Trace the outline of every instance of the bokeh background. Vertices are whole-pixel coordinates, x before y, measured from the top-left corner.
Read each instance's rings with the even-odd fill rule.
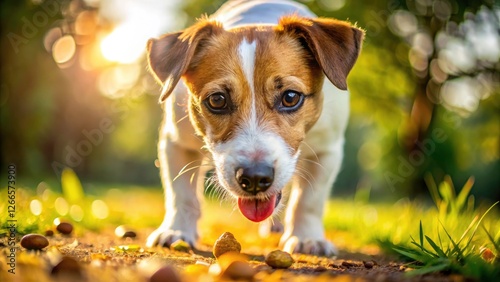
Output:
[[[6,184],[7,164],[14,163],[17,167],[17,180],[20,185],[35,187],[43,181],[57,187],[63,167],[72,167],[84,184],[84,189],[101,185],[135,185],[159,188],[161,184],[155,163],[158,132],[162,111],[158,101],[159,87],[148,73],[144,47],[148,38],[181,29],[205,13],[212,14],[224,1],[190,0],[20,0],[0,2],[1,37],[0,42],[1,68],[1,93],[0,106],[2,181]],[[351,0],[310,0],[302,2],[318,15],[350,20],[366,30],[366,37],[361,55],[348,80],[351,93],[352,113],[348,130],[344,165],[332,194],[342,196],[365,190],[374,198],[425,197],[428,193],[424,179],[427,174],[440,181],[448,174],[460,188],[471,175],[476,179],[472,194],[478,199],[500,200],[500,72],[500,5],[494,0],[379,0],[371,1]]]

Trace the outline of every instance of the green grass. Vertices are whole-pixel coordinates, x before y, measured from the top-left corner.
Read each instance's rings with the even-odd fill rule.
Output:
[[[376,244],[381,249],[394,255],[398,254],[413,269],[408,275],[418,275],[434,272],[453,273],[484,281],[492,281],[494,277],[500,277],[500,218],[498,208],[490,203],[475,203],[470,193],[474,184],[472,178],[456,193],[453,183],[448,179],[438,185],[428,176],[427,181],[435,206],[404,198],[394,203],[373,203],[369,201],[369,191],[361,191],[351,199],[332,199],[328,203],[324,222],[328,237],[335,241],[343,232],[352,239],[338,246],[346,251],[360,251],[363,246]],[[35,189],[17,188],[16,205],[17,231],[19,235],[35,232],[42,232],[51,228],[53,220],[58,217],[69,219],[75,224],[77,232],[88,230],[97,231],[123,224],[127,224],[139,228],[145,227],[154,228],[161,223],[163,212],[163,196],[160,186],[156,189],[143,189],[139,187],[106,187],[93,194],[86,193],[76,175],[71,171],[66,171],[63,175],[61,193],[46,184],[42,183]],[[219,214],[240,222],[238,212],[228,212],[231,208],[209,199],[205,208],[209,210],[205,214]],[[202,232],[216,237],[224,227],[219,226],[217,230],[213,229],[214,222],[202,223]],[[0,213],[0,236],[7,234],[7,213]],[[0,201],[0,210],[7,210],[6,201]],[[7,196],[7,190],[0,191],[0,197]],[[256,228],[253,224],[243,224],[245,228]],[[41,206],[38,212],[36,206]]]

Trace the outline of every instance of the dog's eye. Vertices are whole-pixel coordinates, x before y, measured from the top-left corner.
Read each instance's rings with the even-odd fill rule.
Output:
[[[216,109],[222,109],[227,106],[227,104],[225,96],[222,94],[213,94],[209,96],[209,101],[208,101],[211,108]]]
[[[218,114],[222,114],[227,113],[230,109],[229,104],[230,102],[224,93],[217,93],[212,94],[207,98],[206,98],[204,102],[208,109],[213,113]]]
[[[297,110],[302,104],[303,102],[304,95],[298,92],[290,90],[288,90],[283,93],[281,98],[281,102],[279,106],[279,110],[288,112]]]

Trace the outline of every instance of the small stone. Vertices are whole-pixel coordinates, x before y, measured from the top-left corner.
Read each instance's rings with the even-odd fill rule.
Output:
[[[315,272],[324,272],[328,270],[326,267],[322,266],[319,266],[315,268],[314,271]]]
[[[258,272],[261,272],[272,273],[273,271],[272,267],[269,266],[265,264],[260,264],[262,265],[258,265],[253,268]]]
[[[355,267],[361,267],[362,265],[363,264],[353,261],[343,261],[341,264],[341,266],[348,268]]]
[[[53,230],[46,230],[45,232],[45,236],[53,236],[54,234]]]
[[[65,235],[68,235],[72,233],[73,229],[73,225],[71,223],[65,222],[61,222],[56,226],[56,230],[61,233]]]
[[[181,280],[180,276],[176,270],[171,266],[167,265],[159,269],[150,277],[149,281],[152,282],[162,282],[166,281],[171,282],[181,282]]]
[[[231,280],[237,280],[252,281],[254,276],[256,272],[254,268],[250,266],[247,262],[239,261],[234,261],[224,270],[221,276],[224,278]]]
[[[191,251],[191,246],[186,242],[180,239],[179,239],[175,241],[170,245],[170,249],[173,250],[181,252],[189,253],[190,249]]]
[[[375,263],[372,261],[363,261],[363,264],[365,268],[370,269],[374,267]]]
[[[137,235],[135,231],[124,225],[119,225],[115,230],[115,234],[117,237],[124,238],[135,238]]]
[[[225,232],[218,238],[214,245],[213,249],[213,253],[216,258],[217,258],[223,254],[229,252],[233,252],[240,253],[241,249],[241,245],[240,244],[235,238],[233,234],[229,232]]]
[[[81,268],[78,262],[74,259],[70,257],[63,257],[59,263],[52,268],[51,273],[53,275],[65,274],[66,275],[75,275],[80,276],[81,274]]]
[[[268,265],[274,268],[281,268],[285,269],[290,267],[294,262],[294,260],[290,254],[286,252],[280,250],[276,250],[271,252],[266,256],[265,261]]]
[[[30,234],[23,236],[20,242],[20,245],[25,248],[29,250],[39,250],[44,248],[48,246],[50,244],[49,243],[46,237],[42,235],[38,234]]]

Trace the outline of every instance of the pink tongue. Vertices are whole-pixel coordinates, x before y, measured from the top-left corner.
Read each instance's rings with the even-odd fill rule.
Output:
[[[238,206],[242,214],[251,221],[258,222],[262,221],[269,217],[273,212],[275,207],[276,199],[276,195],[272,195],[270,199],[266,200],[244,199],[238,197]]]

